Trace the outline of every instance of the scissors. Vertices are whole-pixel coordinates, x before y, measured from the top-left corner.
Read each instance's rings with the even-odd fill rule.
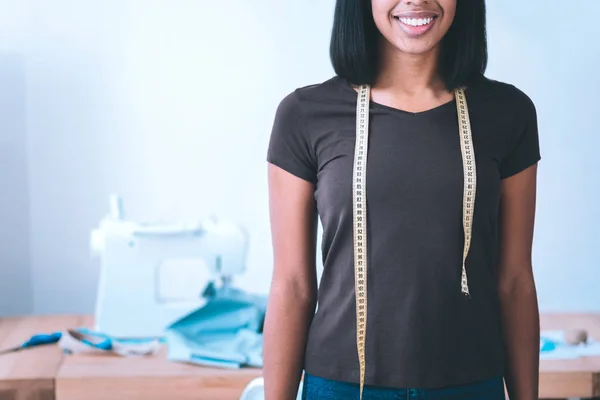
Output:
[[[62,337],[62,332],[56,332],[49,334],[38,334],[33,336],[26,342],[18,346],[8,349],[4,350],[0,350],[0,355],[2,355],[18,351],[24,349],[44,345],[57,343]]]

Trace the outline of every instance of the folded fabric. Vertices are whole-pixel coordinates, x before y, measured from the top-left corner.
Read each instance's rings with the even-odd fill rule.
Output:
[[[217,366],[230,368],[253,367],[262,367],[262,328],[266,310],[267,297],[251,295],[234,288],[224,288],[207,292],[208,300],[206,304],[171,324],[166,330],[165,337],[167,348],[167,358],[172,361],[184,362],[210,366]]]
[[[565,359],[571,359],[583,357],[587,357],[600,356],[600,342],[590,339],[585,344],[571,345],[565,341],[565,331],[542,331],[540,334],[540,360]]]

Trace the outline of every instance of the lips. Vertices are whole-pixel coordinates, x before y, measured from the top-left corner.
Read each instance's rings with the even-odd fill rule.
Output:
[[[429,11],[413,11],[411,12],[406,12],[397,14],[393,16],[394,18],[399,24],[403,31],[412,37],[417,37],[422,35],[429,31],[434,25],[439,16],[437,13]]]

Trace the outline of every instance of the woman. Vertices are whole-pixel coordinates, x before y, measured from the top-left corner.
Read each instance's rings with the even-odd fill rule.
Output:
[[[305,399],[423,399],[503,399],[505,387],[512,400],[537,400],[539,339],[539,320],[531,257],[536,187],[536,170],[540,155],[535,108],[528,96],[513,86],[484,77],[487,59],[484,0],[337,0],[331,46],[331,58],[336,75],[325,82],[297,89],[282,101],[277,111],[268,150],[271,223],[275,264],[264,333],[264,373],[267,400],[294,399],[304,370],[303,395]],[[323,224],[322,253],[324,268],[318,291],[315,268],[317,220]]]

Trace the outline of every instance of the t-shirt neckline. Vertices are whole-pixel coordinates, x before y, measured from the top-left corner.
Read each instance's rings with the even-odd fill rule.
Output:
[[[374,107],[400,115],[404,116],[421,117],[429,116],[446,110],[447,109],[456,109],[456,99],[454,96],[452,100],[429,109],[417,112],[413,112],[397,108],[376,102],[371,99],[369,104]],[[354,88],[351,83],[344,78],[339,76],[336,76],[344,90],[349,93],[353,94],[353,99],[355,102],[359,94]]]

